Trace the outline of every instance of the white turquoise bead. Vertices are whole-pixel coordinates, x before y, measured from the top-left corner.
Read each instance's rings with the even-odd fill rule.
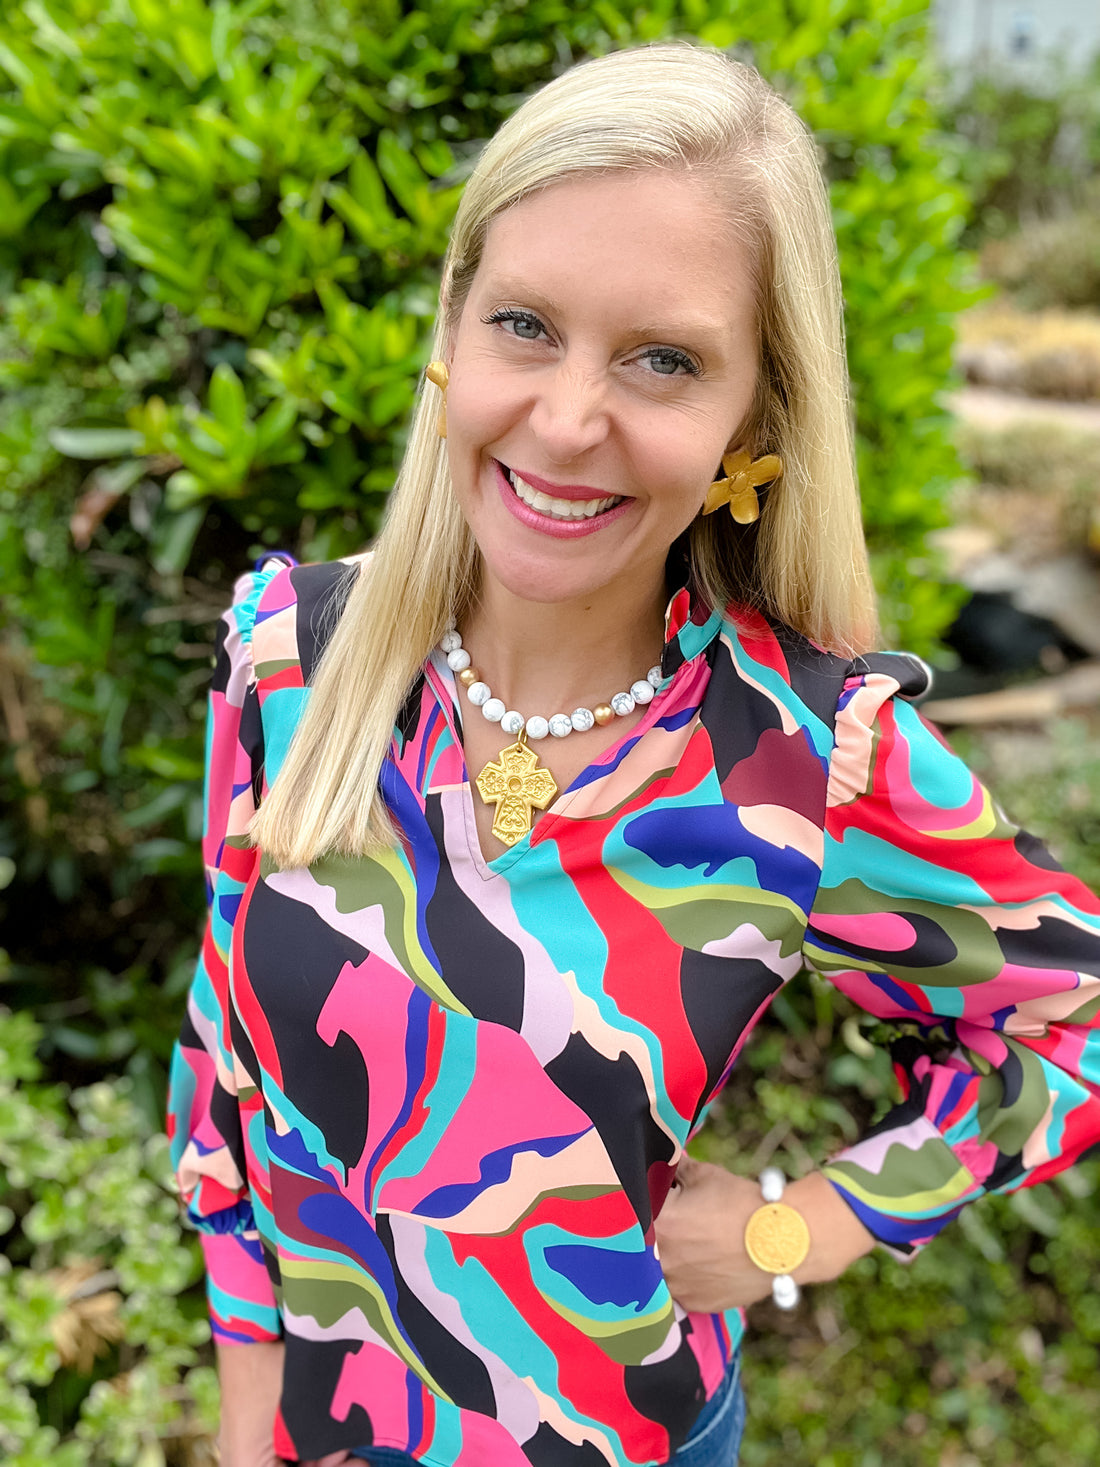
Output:
[[[767,1203],[775,1203],[780,1201],[786,1185],[786,1181],[782,1170],[775,1166],[767,1166],[760,1172],[759,1183],[763,1200]]]
[[[794,1308],[798,1303],[800,1296],[799,1287],[791,1275],[776,1275],[773,1279],[772,1288],[773,1300],[779,1308],[788,1310]]]
[[[487,721],[500,724],[503,732],[513,738],[525,732],[528,739],[535,742],[550,736],[561,739],[573,732],[587,732],[596,725],[595,713],[588,707],[579,707],[570,714],[556,713],[549,718],[534,716],[526,720],[518,710],[509,710],[502,700],[493,696],[489,684],[478,680],[465,689],[470,703],[481,710]],[[608,702],[617,716],[628,716],[637,706],[647,704],[664,679],[659,666],[653,666],[644,679],[634,683],[629,690],[616,693]],[[472,665],[470,653],[463,647],[461,634],[451,627],[440,638],[439,648],[452,672],[461,673]]]

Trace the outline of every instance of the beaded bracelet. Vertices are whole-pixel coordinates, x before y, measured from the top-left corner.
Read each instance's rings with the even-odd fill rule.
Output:
[[[764,1204],[751,1214],[746,1224],[744,1239],[746,1252],[753,1263],[762,1270],[773,1275],[772,1293],[775,1304],[782,1309],[793,1309],[800,1299],[800,1290],[792,1275],[808,1255],[810,1244],[809,1230],[803,1216],[790,1205],[780,1202],[787,1182],[778,1167],[770,1166],[764,1169],[759,1178]]]

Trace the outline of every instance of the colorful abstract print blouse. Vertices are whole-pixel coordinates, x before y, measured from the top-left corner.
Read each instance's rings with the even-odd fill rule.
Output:
[[[662,688],[639,722],[582,774],[513,849],[487,862],[479,852],[452,673],[433,658],[405,702],[383,788],[404,844],[383,855],[281,871],[246,843],[245,828],[300,719],[319,642],[356,568],[268,564],[243,581],[225,623],[211,700],[206,855],[213,890],[209,925],[173,1072],[172,1127],[182,1195],[204,1238],[214,1333],[226,1343],[285,1338],[286,1368],[275,1450],[292,1459],[367,1444],[394,1446],[435,1467],[593,1467],[666,1462],[718,1386],[741,1333],[740,1318],[687,1314],[670,1299],[653,1246],[653,1225],[684,1147],[770,998],[808,963],[869,1011],[903,1026],[895,1054],[903,1100],[872,1133],[832,1160],[828,1177],[882,1243],[907,1254],[935,1235],[972,1197],[1049,1177],[1100,1138],[1100,903],[1000,815],[985,792],[904,699],[925,684],[918,663],[887,655],[844,663],[746,613],[709,614],[680,592],[669,606]]]

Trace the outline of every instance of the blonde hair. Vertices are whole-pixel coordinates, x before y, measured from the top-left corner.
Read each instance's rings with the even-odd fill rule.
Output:
[[[687,535],[694,589],[713,606],[748,600],[826,648],[849,655],[873,645],[875,616],[856,486],[835,239],[813,139],[793,110],[749,67],[685,42],[618,52],[578,65],[528,99],[487,144],[463,194],[445,263],[433,355],[443,357],[479,265],[489,224],[497,215],[537,189],[592,171],[660,169],[696,173],[728,195],[731,222],[751,242],[757,278],[761,376],[741,440],[755,452],[777,452],[784,461],[783,479],[767,490],[761,520],[747,532],[722,513],[696,520]],[[470,604],[477,591],[480,556],[450,487],[445,449],[437,434],[438,393],[430,386],[418,402],[405,455],[368,571],[350,572],[358,577],[315,675],[310,700],[279,775],[251,826],[252,836],[281,867],[304,866],[328,851],[354,856],[393,843],[395,836],[377,785],[400,707],[433,645]]]

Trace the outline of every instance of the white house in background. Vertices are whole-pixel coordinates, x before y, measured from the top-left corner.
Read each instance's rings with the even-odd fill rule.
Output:
[[[992,72],[1001,76],[1018,76],[1021,81],[1039,82],[1059,64],[1077,71],[1085,69],[1100,52],[1100,0],[984,0],[933,0],[933,13],[940,55],[950,70],[957,72]]]

